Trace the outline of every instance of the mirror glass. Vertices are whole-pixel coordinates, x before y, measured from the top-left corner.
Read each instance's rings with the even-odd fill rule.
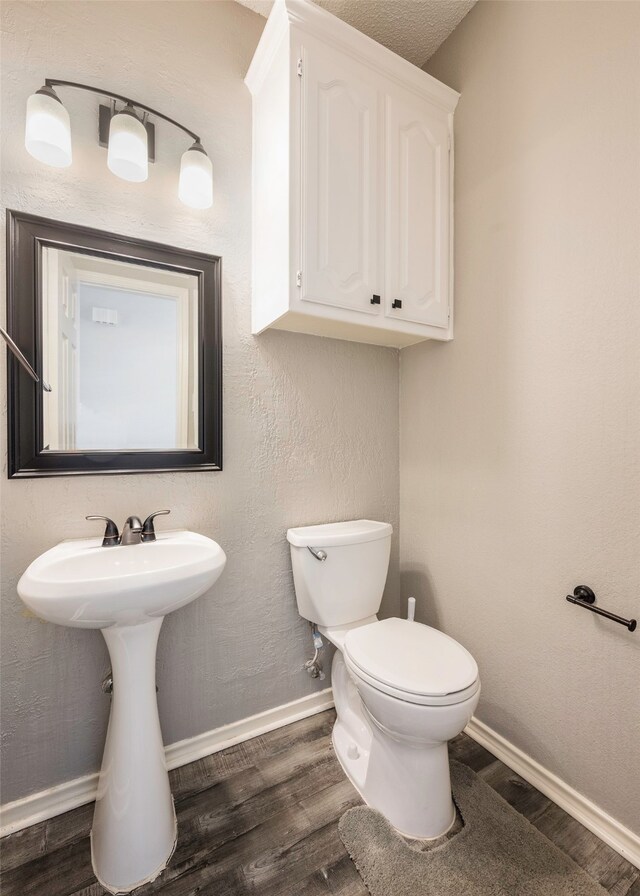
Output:
[[[198,277],[192,273],[43,245],[41,268],[42,308],[42,374],[52,391],[43,393],[43,452],[150,451],[197,450],[199,431]]]

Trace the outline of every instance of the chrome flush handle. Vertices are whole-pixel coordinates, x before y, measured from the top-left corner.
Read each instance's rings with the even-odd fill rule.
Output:
[[[308,549],[313,556],[318,560],[322,562],[327,559],[327,554],[324,550],[315,548],[308,546]]]

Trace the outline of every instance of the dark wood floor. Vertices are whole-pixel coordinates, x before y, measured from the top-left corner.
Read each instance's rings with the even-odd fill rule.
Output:
[[[335,713],[328,711],[259,737],[171,772],[179,826],[178,846],[167,870],[153,883],[136,890],[136,896],[159,893],[163,896],[321,896],[367,896],[367,892],[336,832],[338,820],[346,809],[361,802],[332,753],[330,735]],[[1,841],[3,874],[0,880],[1,896],[102,896],[106,892],[96,881],[91,869],[89,839],[93,806],[87,806],[13,834]],[[451,755],[473,768],[511,804],[615,896],[640,896],[640,872],[464,734],[451,744]]]

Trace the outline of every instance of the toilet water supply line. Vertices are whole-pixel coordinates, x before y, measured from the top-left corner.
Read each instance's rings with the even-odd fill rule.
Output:
[[[314,656],[304,664],[304,668],[311,678],[322,680],[326,677],[318,658],[320,649],[324,646],[322,638],[315,623],[309,623],[311,627],[311,631],[313,643],[315,649]]]
[[[324,680],[326,676],[318,659],[319,652],[324,645],[322,638],[315,623],[310,623],[311,631],[314,649],[314,654],[312,658],[306,662],[303,667],[310,677],[315,679]],[[416,598],[412,597],[408,597],[408,604],[407,619],[412,622],[415,621]]]

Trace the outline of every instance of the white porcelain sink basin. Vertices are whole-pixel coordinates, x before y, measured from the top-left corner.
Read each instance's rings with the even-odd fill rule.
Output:
[[[183,530],[158,534],[155,542],[126,546],[102,547],[102,538],[83,539],[63,542],[40,556],[30,565],[19,581],[18,592],[23,601],[34,613],[50,622],[75,627],[96,628],[137,624],[154,617],[163,616],[199,597],[213,585],[224,569],[226,558],[223,550],[215,541],[190,531]]]
[[[18,583],[18,593],[27,606],[45,620],[61,625],[101,629],[109,650],[113,683],[112,703],[91,835],[92,864],[99,882],[111,893],[127,893],[160,875],[175,849],[177,829],[157,708],[155,678],[157,641],[164,616],[201,596],[217,581],[226,563],[225,553],[215,541],[190,531],[159,532],[154,542],[104,547],[100,538],[65,541],[35,559]],[[76,736],[69,730],[70,743]]]

